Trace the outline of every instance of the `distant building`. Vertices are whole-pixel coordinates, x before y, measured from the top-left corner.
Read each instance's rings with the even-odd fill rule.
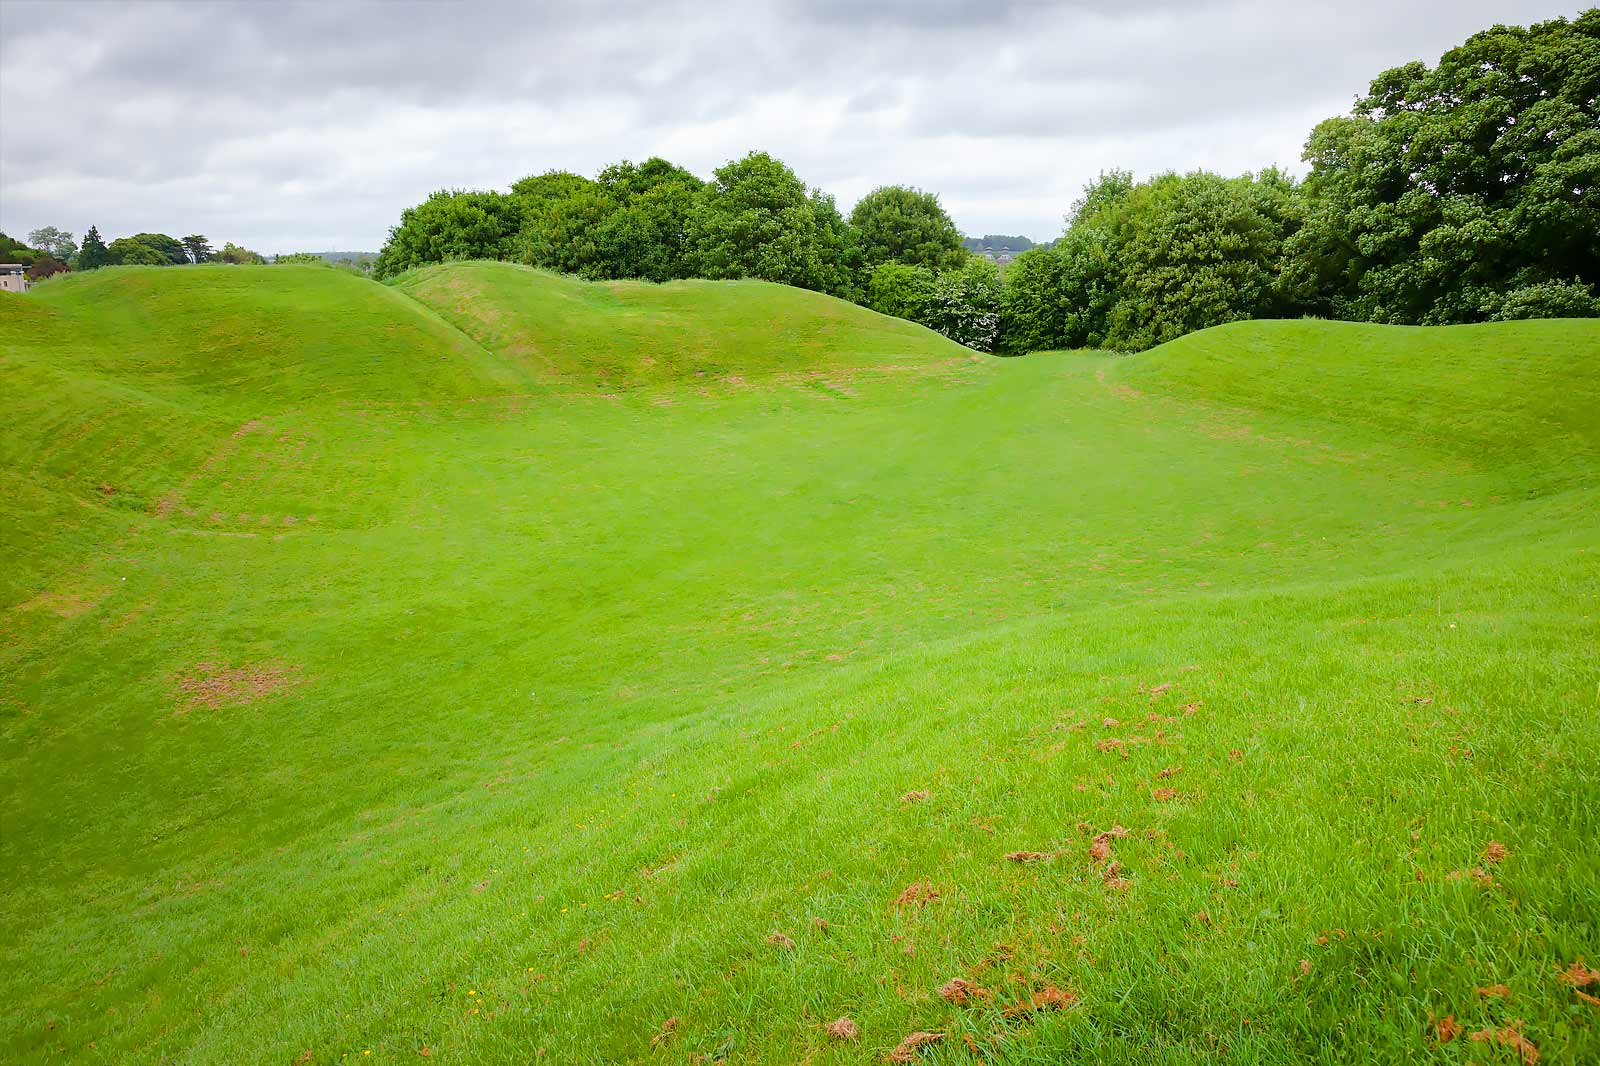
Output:
[[[25,266],[21,264],[9,263],[0,263],[0,291],[7,291],[21,293],[26,292],[29,286],[25,274]]]

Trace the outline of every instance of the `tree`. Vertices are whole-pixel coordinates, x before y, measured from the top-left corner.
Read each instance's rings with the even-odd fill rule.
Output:
[[[329,265],[321,255],[311,252],[297,252],[299,253],[280,254],[273,257],[273,264]]]
[[[1024,252],[1011,262],[1006,276],[1001,308],[1003,329],[1009,349],[1018,353],[1068,348],[1066,322],[1071,306],[1064,272],[1065,258],[1053,248],[1035,248]]]
[[[400,224],[393,228],[374,265],[374,275],[384,279],[420,265],[458,259],[511,259],[523,220],[518,198],[490,191],[439,190],[421,204],[403,211]]]
[[[96,227],[91,225],[85,234],[76,261],[77,269],[81,271],[93,270],[111,264],[112,260],[107,247],[103,242]]]
[[[107,248],[111,263],[118,265],[134,265],[165,266],[172,265],[162,250],[136,237],[122,237],[112,241]]]
[[[563,198],[594,184],[592,180],[572,172],[552,170],[539,175],[531,175],[513,183],[510,194],[520,200],[525,211],[544,202]]]
[[[181,242],[190,262],[196,264],[200,264],[212,261],[215,256],[215,252],[204,235],[193,234],[182,238]]]
[[[256,265],[265,264],[265,258],[258,253],[231,242],[226,242],[221,252],[217,254],[217,261],[229,264],[240,265]]]
[[[0,261],[19,264],[24,266],[32,264],[40,253],[0,231]]]
[[[1600,287],[1600,75],[1593,57],[1600,54],[1600,9],[1590,9],[1571,21],[1557,19],[1525,28],[1501,26],[1476,34],[1444,55],[1435,69],[1416,61],[1380,74],[1350,115],[1326,120],[1312,132],[1303,157],[1312,164],[1306,182],[1306,224],[1290,239],[1286,287],[1323,313],[1380,322],[1431,323],[1474,321],[1504,313],[1509,308],[1543,306],[1542,299],[1508,299],[1514,291],[1554,294],[1552,286],[1571,286],[1579,307]]]
[[[597,179],[597,184],[606,189],[615,200],[615,209],[599,223],[593,236],[605,277],[642,278],[658,282],[689,275],[691,268],[686,244],[688,221],[704,183],[689,171],[656,156],[636,166],[626,161],[604,169]]]
[[[849,218],[860,246],[862,262],[869,269],[888,260],[939,270],[959,267],[967,256],[959,231],[934,194],[903,186],[882,186],[865,195],[854,207]]]
[[[987,352],[997,349],[1000,339],[1002,284],[999,268],[987,259],[972,257],[961,269],[946,271],[936,277],[924,311],[924,323],[949,338],[974,350]]]
[[[190,262],[187,250],[179,240],[166,234],[154,233],[141,233],[135,235],[133,239],[156,251],[163,259],[166,265],[186,265]]]
[[[1115,348],[1140,350],[1210,326],[1269,313],[1275,305],[1275,280],[1281,264],[1283,234],[1279,225],[1262,206],[1251,175],[1229,180],[1204,171],[1183,176],[1165,175],[1133,189],[1113,210],[1112,235],[1121,239],[1116,251],[1121,277],[1116,302],[1110,311],[1106,342]]]
[[[181,242],[165,234],[153,233],[140,233],[133,236],[115,239],[107,248],[112,262],[121,265],[145,265],[162,266],[187,264],[189,260],[187,252]]]
[[[867,288],[867,306],[881,313],[913,321],[922,322],[933,294],[935,278],[934,273],[925,266],[916,266],[894,261],[881,263],[871,271]]]
[[[25,272],[25,276],[32,281],[39,281],[69,270],[68,266],[64,261],[49,253],[44,253],[37,257]]]
[[[529,265],[594,278],[611,277],[598,243],[598,230],[617,210],[617,202],[610,190],[594,182],[585,181],[581,184],[568,184],[564,193],[553,187],[542,197],[524,197],[523,219],[515,245],[516,258]]]
[[[687,244],[687,227],[701,183],[697,179],[692,182],[663,182],[634,195],[599,224],[594,235],[597,250],[609,276],[641,278],[658,282],[691,276],[691,250]]]
[[[701,193],[687,223],[695,273],[708,278],[754,277],[846,296],[856,293],[859,258],[851,235],[832,198],[815,189],[809,192],[791,169],[765,152],[753,152],[720,168]]]
[[[31,246],[47,253],[59,260],[69,260],[77,253],[78,247],[73,238],[73,234],[51,226],[45,226],[30,233],[28,239]]]
[[[1135,182],[1131,171],[1113,168],[1109,171],[1102,171],[1096,179],[1085,187],[1083,194],[1074,202],[1066,220],[1068,228],[1110,224],[1116,210],[1135,188]]]

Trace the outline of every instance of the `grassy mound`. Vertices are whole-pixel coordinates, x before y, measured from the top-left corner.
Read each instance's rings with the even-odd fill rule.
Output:
[[[1241,323],[1139,355],[976,360],[912,328],[767,285],[591,286],[469,263],[412,276],[397,291],[324,270],[116,271],[0,302],[8,558],[0,654],[0,932],[8,946],[0,1045],[16,1061],[359,1062],[879,1062],[912,1032],[936,1033],[922,1061],[1299,1061],[1509,1055],[1526,1039],[1553,1062],[1600,1056],[1600,1021],[1572,964],[1600,961],[1599,551],[1594,324],[1559,322],[1414,331],[1314,323]],[[454,280],[499,302],[443,300]],[[517,351],[524,332],[560,365]],[[836,313],[835,334],[792,325]],[[1464,1035],[1441,1047],[1446,1015]],[[847,1015],[860,1038],[829,1035]]]
[[[822,294],[761,281],[720,282],[682,281],[661,285],[638,282],[593,283],[499,261],[446,264],[414,271],[398,280],[396,286],[434,310],[485,347],[512,360],[540,380],[619,387],[684,380],[819,374],[850,369],[913,370],[973,357],[969,351],[924,328]]]

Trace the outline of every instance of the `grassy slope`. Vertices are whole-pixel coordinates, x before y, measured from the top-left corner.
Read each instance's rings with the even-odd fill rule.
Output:
[[[592,283],[502,262],[470,262],[422,268],[401,277],[396,286],[436,311],[481,344],[526,368],[537,380],[616,387],[706,378],[800,376],[850,369],[889,371],[924,367],[931,361],[967,362],[973,353],[919,326],[810,291],[759,281],[722,282],[682,281],[659,286],[632,282]]]
[[[928,335],[767,286],[592,287],[469,264],[412,277],[404,286],[473,339],[386,290],[324,270],[113,272],[0,302],[0,404],[23,413],[4,434],[5,505],[28,563],[5,586],[0,758],[7,1056],[45,1061],[413,1061],[423,1046],[447,1062],[679,1060],[724,1049],[729,1062],[874,1061],[913,1028],[949,1033],[927,1061],[966,1062],[965,1032],[1006,1062],[1490,1058],[1492,1045],[1426,1041],[1427,1015],[1451,1012],[1473,1029],[1517,1021],[1553,1062],[1600,1055],[1597,1013],[1554,979],[1555,966],[1600,955],[1597,488],[1598,330],[1586,322],[1419,331],[1297,322],[1227,327],[1139,356],[970,361]],[[278,670],[294,684],[255,702],[185,710],[177,685],[202,662]],[[1126,892],[1109,889],[1087,854],[1091,832],[1119,823]],[[1047,981],[1082,995],[1074,1010],[1007,1019],[1001,1009]],[[821,308],[852,331],[803,374],[793,363]],[[990,1006],[955,1008],[934,991],[958,973],[995,990]],[[515,336],[541,351],[589,331],[578,373],[528,357]],[[1491,839],[1510,847],[1489,888],[1467,875]],[[860,1044],[830,1044],[819,1025],[845,1012],[862,1024]],[[897,894],[924,879],[940,892],[927,907],[896,907]],[[698,304],[737,341],[721,350],[693,321]],[[1017,848],[1061,854],[1029,866],[1001,858]],[[1473,991],[1504,981],[1508,1002]]]

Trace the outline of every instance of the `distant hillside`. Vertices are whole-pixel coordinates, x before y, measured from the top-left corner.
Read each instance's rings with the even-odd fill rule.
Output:
[[[994,258],[1004,255],[1013,256],[1041,245],[1029,238],[1018,235],[1008,235],[988,234],[981,237],[965,237],[962,244],[968,251]]]
[[[333,265],[352,265],[364,271],[370,269],[372,263],[376,258],[378,253],[369,251],[314,251],[300,254],[307,254],[316,256]]]

